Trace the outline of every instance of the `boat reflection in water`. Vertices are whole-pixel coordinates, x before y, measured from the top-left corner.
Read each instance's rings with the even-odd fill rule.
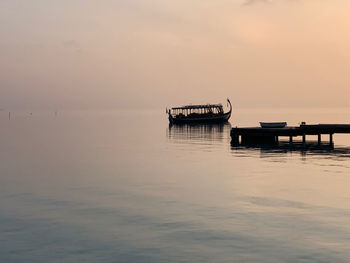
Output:
[[[229,142],[230,138],[229,133],[230,135],[231,125],[228,121],[227,123],[215,124],[169,124],[169,128],[167,130],[167,135],[169,139],[175,142],[184,143],[200,143],[211,144],[213,143],[226,141]]]

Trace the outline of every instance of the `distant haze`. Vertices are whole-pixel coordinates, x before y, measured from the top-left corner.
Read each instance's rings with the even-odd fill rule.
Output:
[[[0,0],[0,108],[9,109],[83,109],[156,108],[189,103],[224,102],[228,96],[236,107],[330,107],[349,106],[350,82],[350,2],[343,0],[195,0],[102,0]]]

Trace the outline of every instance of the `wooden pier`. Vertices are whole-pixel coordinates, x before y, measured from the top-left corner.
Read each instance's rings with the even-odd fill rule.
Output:
[[[278,143],[280,137],[289,137],[289,141],[292,145],[293,141],[293,138],[301,135],[303,144],[305,144],[307,135],[318,135],[318,143],[321,144],[321,135],[329,135],[329,143],[333,146],[333,135],[337,133],[350,133],[350,124],[323,124],[309,125],[303,124],[299,126],[289,126],[282,128],[264,128],[258,127],[240,128],[236,127],[231,129],[231,143],[239,145],[239,144],[260,143]]]

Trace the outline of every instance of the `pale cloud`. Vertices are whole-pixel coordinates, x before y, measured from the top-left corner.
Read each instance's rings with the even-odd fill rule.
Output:
[[[84,52],[84,50],[80,44],[81,43],[79,43],[75,40],[67,40],[62,42],[63,47],[67,49],[73,50],[78,53],[80,53],[80,54]]]
[[[248,6],[258,4],[268,4],[272,2],[272,0],[246,0],[243,4],[243,5]]]
[[[62,43],[64,47],[71,48],[80,48],[80,46],[77,41],[73,40],[66,40],[68,41],[63,41],[63,43]]]

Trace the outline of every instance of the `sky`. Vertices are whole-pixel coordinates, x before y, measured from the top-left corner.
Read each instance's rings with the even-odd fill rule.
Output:
[[[344,0],[142,0],[0,0],[0,109],[122,109],[145,108],[155,109],[192,103],[213,103],[224,102],[228,96],[235,106],[240,108],[273,107],[349,107],[350,83],[350,18],[348,14],[350,2]]]

